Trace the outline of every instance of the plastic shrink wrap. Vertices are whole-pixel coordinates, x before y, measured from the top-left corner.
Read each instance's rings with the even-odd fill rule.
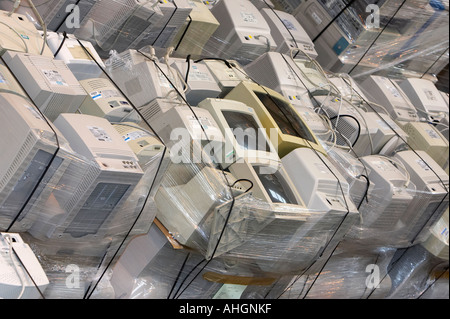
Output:
[[[327,20],[321,17],[324,1],[305,1],[299,6],[316,5],[316,23],[306,23],[311,8],[287,16],[274,0],[274,11],[267,1],[224,0],[206,5],[201,1],[34,1],[35,5],[49,29],[39,35],[46,38],[49,49],[72,72],[85,95],[76,112],[52,113],[50,121],[27,85],[0,86],[6,139],[1,138],[3,170],[0,176],[1,232],[20,235],[35,254],[48,279],[43,298],[65,298],[432,298],[443,295],[441,288],[448,285],[448,140],[444,137],[446,112],[434,104],[427,104],[417,88],[425,88],[429,97],[436,93],[429,80],[420,84],[405,80],[405,76],[438,72],[448,55],[448,41],[442,41],[441,21],[449,14],[434,2],[383,1],[380,28],[368,29],[359,22],[350,31],[347,24],[368,4],[356,1],[342,12],[344,2],[334,1],[327,7],[339,16],[322,34],[318,25],[327,26]],[[16,57],[24,53],[8,52],[1,67],[2,78],[21,67]],[[30,7],[21,6],[17,9],[40,29],[42,25]],[[229,129],[256,128],[259,134],[239,135],[230,133]],[[263,152],[249,152],[249,140],[263,146]],[[12,1],[3,1],[0,10],[11,10]],[[75,11],[65,11],[68,5],[76,3]],[[73,20],[76,10],[80,10],[80,20]],[[398,99],[385,98],[389,92]]]

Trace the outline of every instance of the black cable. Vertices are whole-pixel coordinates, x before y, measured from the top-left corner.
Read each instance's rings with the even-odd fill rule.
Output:
[[[420,78],[423,78],[431,69],[440,59],[449,49],[448,45],[447,47],[440,55],[430,66],[422,75]]]
[[[304,139],[309,146],[309,148],[313,150],[317,156],[333,175],[336,178],[338,185],[343,197],[345,206],[347,211],[341,220],[330,239],[324,247],[319,257],[319,260],[323,255],[323,254],[327,249],[330,244],[333,240],[341,226],[346,219],[350,211],[342,185],[339,179],[333,171],[324,160],[318,153],[309,140]],[[279,104],[274,100],[265,87],[260,84],[255,80],[249,76],[251,80],[265,91],[267,95],[289,121],[298,135],[303,136],[297,130],[295,126],[291,121],[291,117],[285,114],[285,110],[277,105]],[[322,268],[320,272],[322,271],[338,246],[338,243],[332,251],[330,255]],[[308,269],[314,265],[316,261],[313,261],[309,267],[298,277],[300,278]],[[319,274],[314,281],[316,281],[320,274]],[[244,73],[237,68],[235,68],[242,73]]]
[[[190,15],[188,17],[189,21],[186,28],[185,29],[179,41],[178,40],[178,44],[175,47],[175,51],[177,51],[183,40],[192,22],[192,19]]]
[[[110,260],[106,266],[103,272],[98,279],[91,292],[88,294],[90,287],[90,285],[83,298],[84,299],[89,299],[99,283],[107,271],[131,232],[142,214],[143,213],[149,199],[151,193],[155,184],[155,179],[153,179],[151,186],[150,184],[149,192],[146,198],[138,215],[124,237],[124,238]],[[133,103],[129,103],[138,114],[141,118],[148,126],[157,138],[162,142],[165,147],[162,153],[161,159],[158,165],[155,176],[156,174],[157,176],[161,168],[167,151],[167,147],[165,146],[164,142],[148,122],[142,115],[139,110],[135,107]],[[115,86],[122,95],[129,101],[126,95],[120,87],[116,85],[114,81],[110,76],[103,68],[96,59],[92,56],[91,52],[87,49],[79,39],[77,39],[78,42],[83,49],[86,53],[97,65],[101,69],[103,73]]]
[[[185,73],[185,77],[186,89],[188,85],[188,83],[187,85],[189,79],[189,75],[191,66],[191,55],[188,55],[186,58],[187,66],[186,75]]]
[[[177,283],[180,276],[190,256],[190,254],[189,252],[186,256],[184,261],[178,273],[176,278],[175,279],[174,283],[171,288],[167,297],[167,299],[170,299],[170,297],[174,288],[175,288],[176,283]]]
[[[313,43],[317,41],[317,40],[334,22],[355,2],[355,0],[351,0],[336,16],[332,18],[332,19],[315,37],[312,41]]]
[[[167,21],[164,26],[161,30],[160,32],[152,44],[153,47],[155,44],[161,36],[165,30],[166,28],[173,18],[175,14],[178,9],[178,7],[175,1],[171,1],[171,3],[175,6],[175,10],[172,13],[170,17]]]
[[[361,174],[360,177],[366,178],[365,179],[367,183],[366,185],[367,185],[365,192],[357,208],[359,212],[361,206],[364,201],[365,198],[367,203],[368,201],[368,193],[370,186],[370,182],[369,178],[365,175]]]
[[[54,58],[56,58],[63,46],[67,38],[67,34],[65,30],[63,33],[63,39],[60,44],[58,48],[54,54]]]
[[[202,58],[195,61],[194,62],[194,63],[198,63],[206,60],[221,61],[229,68],[232,69],[233,67],[233,66],[228,60],[221,58],[210,57],[206,58]]]
[[[218,165],[225,179],[226,183],[230,190],[231,198],[232,196],[230,208],[228,213],[223,227],[220,234],[217,242],[211,256],[206,263],[183,290],[178,296],[174,296],[177,298],[186,290],[193,281],[213,259],[220,243],[222,237],[225,231],[227,225],[235,204],[235,197],[231,186],[221,162]],[[155,65],[158,69],[172,86],[177,93],[182,99],[189,108],[190,109],[205,135],[206,139],[210,142],[209,138],[204,127],[194,111],[192,107],[178,89],[172,82],[170,78],[165,74],[156,61],[139,50],[138,51],[140,54],[154,62]],[[200,263],[194,267],[189,274],[198,267]],[[183,282],[188,278],[186,277]]]
[[[358,127],[358,132],[357,136],[355,140],[352,144],[352,147],[354,147],[359,139],[361,134],[361,126],[357,118],[354,116],[348,114],[344,114],[342,115],[338,115],[331,118],[330,117],[330,121],[332,121],[338,118],[342,118],[342,117],[346,118],[350,118],[354,120],[357,123]],[[338,128],[335,125],[336,129]]]

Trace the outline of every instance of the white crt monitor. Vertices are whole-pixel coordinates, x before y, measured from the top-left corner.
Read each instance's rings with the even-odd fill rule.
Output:
[[[0,93],[0,101],[2,112],[0,130],[2,137],[0,141],[0,160],[1,164],[0,169],[0,230],[6,230],[16,218],[40,181],[47,167],[51,164],[52,160],[58,149],[58,145],[55,133],[47,122],[29,101],[17,95],[6,93]]]
[[[219,97],[222,97],[229,93],[229,92],[243,81],[251,81],[248,75],[243,68],[237,61],[233,60],[227,60],[228,65],[223,61],[211,59],[211,60],[206,59],[197,63],[202,63],[206,65],[210,71],[219,86],[221,93]]]
[[[80,44],[77,39],[73,34],[67,34],[65,40],[63,34],[54,32],[48,32],[47,37],[47,44],[57,60],[63,60],[75,76],[79,81],[91,78],[96,78],[100,76],[105,68],[105,65],[90,41],[80,40],[84,48]],[[88,54],[85,49],[89,52]]]
[[[80,106],[87,97],[87,93],[64,62],[49,57],[18,52],[8,51],[3,55],[3,59],[35,104],[50,121],[54,121],[60,113],[73,113],[77,111]]]
[[[10,16],[8,11],[0,10],[0,56],[4,54],[7,51],[21,52],[45,56],[53,59],[53,54],[45,42],[44,38],[40,34],[35,25],[30,21],[26,15],[14,13]]]
[[[164,111],[150,118],[146,118],[152,128],[162,140],[171,150],[171,159],[178,163],[187,161],[197,163],[208,162],[210,161],[225,168],[235,161],[235,154],[231,146],[226,145],[223,135],[218,125],[208,110],[196,107],[191,108],[186,105],[180,104]],[[143,116],[145,117],[146,112],[144,109]]]
[[[294,57],[294,61],[297,66],[300,70],[300,74],[302,78],[302,81],[310,94],[313,95],[325,95],[333,90],[333,86],[328,78],[316,64],[313,59],[308,58],[301,55],[301,53]]]
[[[396,121],[405,122],[418,121],[419,119],[416,109],[407,96],[397,84],[392,80],[386,77],[374,75],[370,75],[366,80],[361,83],[361,87],[367,91],[371,98],[367,100],[370,104],[370,100],[383,106],[389,113],[392,118]]]
[[[131,44],[148,28],[153,26],[161,20],[163,15],[157,1],[153,0],[148,1],[138,0],[116,0],[111,2],[97,1],[89,12],[86,18],[92,21],[93,35],[98,46],[103,50],[107,52],[112,49],[121,52],[128,49]]]
[[[125,121],[137,123],[141,122],[141,117],[126,98],[122,94],[114,84],[108,78],[90,78],[92,79],[81,80],[80,83],[88,94],[88,96],[78,110],[82,114],[93,115],[106,118],[109,122],[121,122]]]
[[[292,15],[284,11],[271,9],[266,7],[260,10],[261,13],[270,27],[272,36],[276,43],[277,47],[276,51],[285,54],[290,54],[292,48],[297,48],[307,53],[311,58],[316,59],[318,55],[314,47],[314,44],[297,19]]]
[[[406,236],[409,241],[416,243],[423,242],[426,231],[430,229],[449,207],[448,191],[449,187],[449,176],[428,154],[422,151],[415,151],[408,150],[399,152],[393,157],[403,163],[410,174],[411,180],[416,187],[416,195],[413,202],[408,210],[408,215],[404,217],[404,222],[408,227]]]
[[[0,299],[37,299],[41,298],[41,293],[44,293],[50,282],[44,270],[35,254],[29,245],[24,242],[20,234],[17,233],[3,232],[0,235],[0,250],[2,253],[0,256],[0,272],[2,275],[0,279]]]
[[[214,5],[211,11],[220,24],[216,31],[208,42],[203,52],[203,56],[210,56],[219,57],[227,59],[235,59],[245,65],[260,55],[266,52],[273,51],[276,47],[276,42],[272,37],[270,28],[264,18],[259,11],[250,1],[232,0],[222,0]]]
[[[310,149],[302,148],[298,148],[287,155],[281,160],[286,171],[291,178],[296,188],[305,202],[306,206],[309,209],[320,211],[345,214],[348,211],[356,214],[357,210],[352,200],[349,196],[349,184],[330,161],[324,155]]]
[[[339,91],[335,93],[340,95],[340,96],[346,99],[355,105],[359,105],[364,104],[364,102],[368,101],[367,97],[366,97],[358,83],[348,74],[337,74],[334,76],[330,76],[328,79],[334,86]]]
[[[236,154],[236,160],[245,159],[251,163],[261,163],[272,164],[278,167],[279,157],[259,119],[252,108],[241,102],[231,100],[219,99],[206,99],[199,104],[199,107],[208,110],[215,120],[220,128],[225,138],[227,144],[233,145],[233,149]]]
[[[103,239],[104,235],[108,233],[110,221],[119,213],[125,214],[128,212],[121,212],[121,207],[143,176],[143,172],[134,153],[113,126],[105,119],[89,115],[75,114],[61,114],[54,122],[55,127],[60,131],[70,144],[71,148],[85,160],[74,161],[67,170],[71,174],[65,174],[58,183],[62,187],[59,192],[57,187],[54,192],[55,205],[45,218],[37,220],[30,229],[30,233],[39,238],[57,238],[70,240],[83,238],[88,239]]]
[[[172,0],[168,1],[159,1],[158,6],[164,16],[158,21],[158,22],[142,32],[138,38],[131,44],[133,47],[140,48],[144,47],[146,45],[150,45],[156,48],[166,48],[170,46],[174,38],[180,30],[193,9],[192,6],[188,0]]]
[[[368,178],[373,184],[368,193],[368,201],[363,201],[359,210],[361,214],[360,236],[367,238],[375,237],[389,242],[394,236],[396,231],[406,227],[403,222],[404,218],[408,212],[408,208],[413,200],[416,189],[415,185],[409,179],[407,170],[402,167],[396,167],[390,159],[391,158],[375,155],[362,157],[361,160],[370,172]],[[378,235],[378,232],[387,234],[386,239]]]
[[[262,55],[249,64],[245,66],[245,70],[248,75],[257,82],[278,92],[288,99],[294,107],[308,107],[313,108],[313,105],[310,99],[309,93],[305,85],[306,82],[302,75],[300,70],[290,56],[276,52],[270,52]]]
[[[122,52],[116,59],[110,59],[111,66],[107,71],[117,86],[121,88],[128,99],[138,108],[147,104],[158,98],[178,98],[178,95],[171,84],[178,85],[178,90],[182,96],[184,96],[182,84],[169,71],[166,64],[151,60],[135,50],[129,50]]]
[[[114,127],[128,144],[133,151],[136,155],[139,161],[140,166],[143,168],[148,164],[159,154],[164,150],[165,146],[153,133],[148,131],[132,122],[124,122],[120,123],[114,124]]]
[[[449,114],[449,107],[434,83],[427,79],[413,78],[409,78],[400,82],[399,85],[409,98],[420,114],[426,118],[437,119],[444,117],[439,113]]]
[[[207,98],[217,98],[222,92],[219,86],[215,80],[208,67],[203,63],[195,63],[191,59],[188,63],[187,59],[175,58],[170,59],[170,65],[175,69],[186,82],[187,85],[185,94],[187,102],[191,105],[196,106],[202,101]]]

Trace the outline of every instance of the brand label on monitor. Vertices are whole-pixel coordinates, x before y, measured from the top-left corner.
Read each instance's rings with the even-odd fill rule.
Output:
[[[433,139],[440,139],[440,137],[437,133],[436,131],[430,129],[426,129],[425,132]]]
[[[119,97],[121,96],[117,90],[113,90],[111,89],[109,90],[95,91],[90,93],[90,96],[95,100],[100,98],[104,98]]]
[[[297,30],[292,22],[286,19],[281,19],[282,22],[288,30],[292,30],[296,31]]]
[[[420,159],[416,161],[420,167],[426,171],[430,171],[430,169],[429,165],[428,165],[422,160]]]
[[[426,89],[422,90],[424,91],[425,95],[426,96],[428,100],[433,101],[437,101],[437,98],[431,90]]]
[[[65,81],[60,73],[56,70],[42,70],[43,75],[44,75],[50,84],[54,86],[68,86],[68,85]]]
[[[112,142],[112,138],[109,135],[103,128],[99,127],[93,127],[89,126],[88,128],[96,139],[99,141],[106,142]]]
[[[258,22],[258,21],[255,16],[251,13],[241,12],[241,16],[244,21],[248,23],[252,23],[257,24]]]
[[[138,139],[140,138],[150,136],[146,132],[138,130],[127,133],[127,134],[122,136],[126,142],[127,142]]]
[[[199,70],[198,67],[194,66],[192,67],[192,71],[189,75],[190,79],[194,81],[212,81],[211,77],[206,73]]]

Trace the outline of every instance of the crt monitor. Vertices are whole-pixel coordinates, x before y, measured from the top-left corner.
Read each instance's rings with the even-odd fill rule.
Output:
[[[294,16],[284,11],[271,9],[266,7],[260,10],[261,13],[271,28],[271,33],[277,45],[277,52],[288,54],[290,54],[291,50],[297,48],[307,53],[311,58],[316,59],[318,55],[314,47],[314,44],[304,29]]]
[[[368,102],[375,102],[383,106],[388,111],[390,116],[396,121],[401,122],[419,121],[419,117],[416,109],[407,96],[394,80],[383,76],[371,75],[361,83],[361,87],[369,94],[366,94],[370,97]]]
[[[218,21],[220,25],[205,46],[203,52],[203,56],[211,56],[229,59],[237,59],[241,64],[246,64],[265,52],[273,51],[276,47],[276,43],[272,37],[270,28],[258,9],[249,1],[232,0],[221,0],[210,10]]]
[[[11,16],[9,11],[0,10],[0,57],[6,52],[9,51],[21,52],[45,56],[53,59],[53,54],[47,45],[44,39],[39,32],[34,24],[24,14],[12,13]]]
[[[449,114],[449,108],[442,95],[434,83],[429,80],[420,78],[409,78],[400,82],[399,85],[415,106],[418,112],[422,117],[433,120],[438,120],[444,116],[443,114]]]
[[[264,127],[272,142],[278,146],[278,153],[281,158],[286,155],[295,148],[304,147],[313,148],[325,154],[326,152],[303,119],[289,102],[289,101],[280,94],[266,87],[252,83],[242,82],[224,98],[242,102],[253,108]],[[275,138],[274,134],[277,134],[278,139]]]
[[[111,240],[104,237],[109,233],[115,219],[119,218],[126,220],[125,216],[132,218],[135,212],[121,209],[123,205],[143,176],[143,172],[134,153],[113,126],[106,119],[88,115],[66,113],[59,116],[53,123],[69,143],[74,152],[78,155],[78,159],[73,160],[55,188],[49,202],[53,204],[40,219],[35,221],[29,231],[34,237],[45,240],[58,238],[61,242],[72,243],[76,241],[98,241],[98,247],[81,248],[83,254],[89,254],[90,249],[103,249],[104,241]],[[58,249],[57,244],[53,249]]]
[[[272,89],[287,98],[294,107],[306,107],[313,108],[313,107],[306,84],[306,80],[303,78],[300,70],[295,62],[290,56],[276,52],[270,52],[260,56],[252,62],[245,66],[246,73],[250,76],[258,83]]]
[[[111,122],[131,122],[138,123],[141,121],[141,117],[128,100],[122,94],[114,84],[108,78],[92,78],[78,81],[86,91],[88,96],[77,111],[82,114],[92,115],[102,117]]]
[[[86,92],[64,61],[45,56],[19,52],[8,51],[2,56],[5,62],[13,74],[19,81],[34,103],[50,121],[54,121],[60,113],[72,113],[76,112],[87,96]]]
[[[0,121],[0,132],[3,136],[0,140],[0,160],[2,164],[0,168],[0,229],[4,231],[8,229],[22,211],[22,207],[27,203],[33,203],[27,200],[29,196],[35,197],[34,189],[40,182],[44,172],[53,163],[59,162],[57,158],[52,160],[58,149],[58,143],[56,135],[49,123],[37,110],[35,106],[22,97],[8,93],[0,93],[0,100],[2,114]]]
[[[233,148],[236,153],[236,160],[245,159],[252,163],[268,163],[272,162],[277,166],[279,161],[279,156],[268,137],[266,132],[255,112],[252,108],[241,102],[223,99],[206,99],[199,104],[199,107],[208,110],[215,120],[220,128],[226,140],[227,144],[233,145]]]

